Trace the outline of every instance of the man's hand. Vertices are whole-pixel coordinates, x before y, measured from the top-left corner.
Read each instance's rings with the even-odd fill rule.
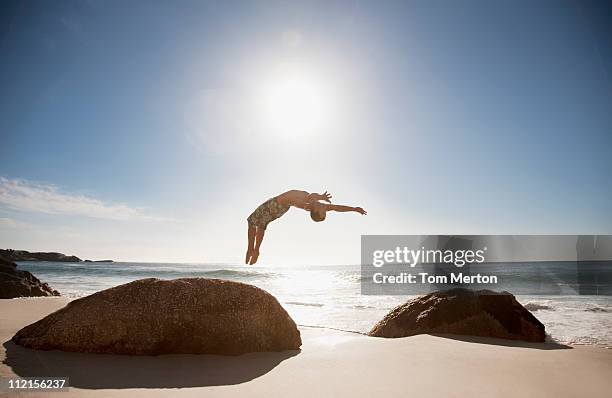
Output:
[[[325,201],[329,203],[331,203],[331,198],[332,198],[331,194],[326,191],[323,194],[319,195],[319,199]]]
[[[359,213],[363,215],[367,215],[367,213],[363,208],[359,207],[355,207],[354,210],[354,211]]]

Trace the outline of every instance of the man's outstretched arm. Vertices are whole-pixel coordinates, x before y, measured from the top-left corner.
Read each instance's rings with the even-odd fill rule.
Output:
[[[352,211],[357,212],[363,215],[366,215],[367,213],[363,208],[359,207],[355,207],[343,205],[333,205],[329,204],[331,205],[326,205],[326,210],[329,211],[346,212],[350,212]]]

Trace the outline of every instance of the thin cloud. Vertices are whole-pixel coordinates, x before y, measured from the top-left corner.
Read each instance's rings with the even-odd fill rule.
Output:
[[[4,217],[0,217],[0,227],[8,229],[31,229],[32,227],[30,224],[17,220],[10,218]]]
[[[123,204],[106,203],[100,200],[82,195],[61,192],[59,188],[53,185],[37,183],[19,179],[11,179],[0,177],[0,206],[18,211],[62,215],[78,216],[111,220],[139,220],[166,221],[167,219],[146,214],[141,208],[136,208]]]

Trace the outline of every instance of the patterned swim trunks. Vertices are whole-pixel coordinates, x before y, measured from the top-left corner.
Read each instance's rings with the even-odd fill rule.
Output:
[[[275,197],[270,199],[269,199],[257,208],[247,219],[249,225],[251,225],[264,228],[265,229],[270,222],[282,216],[289,210],[289,206],[283,206],[279,204]]]

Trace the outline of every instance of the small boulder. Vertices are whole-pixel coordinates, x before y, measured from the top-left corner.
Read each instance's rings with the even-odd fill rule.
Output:
[[[7,299],[19,297],[59,296],[61,294],[56,290],[52,289],[48,284],[42,282],[32,274],[27,271],[17,269],[17,264],[0,256],[0,299]]]
[[[495,292],[487,290],[472,291],[467,289],[460,288],[446,291],[441,291],[418,297],[395,308],[373,327],[369,334],[370,336],[395,338],[421,334],[453,334],[500,338],[533,342],[543,342],[545,338],[545,327],[539,320],[519,303],[512,294],[505,292]]]
[[[296,350],[301,347],[301,337],[295,323],[275,298],[264,290],[251,285],[219,279],[187,278],[168,280],[148,278],[117,286],[71,302],[63,308],[18,331],[12,340],[16,343],[25,347],[43,350],[57,350],[94,353],[146,355],[171,354],[205,354],[238,355],[250,352]]]

